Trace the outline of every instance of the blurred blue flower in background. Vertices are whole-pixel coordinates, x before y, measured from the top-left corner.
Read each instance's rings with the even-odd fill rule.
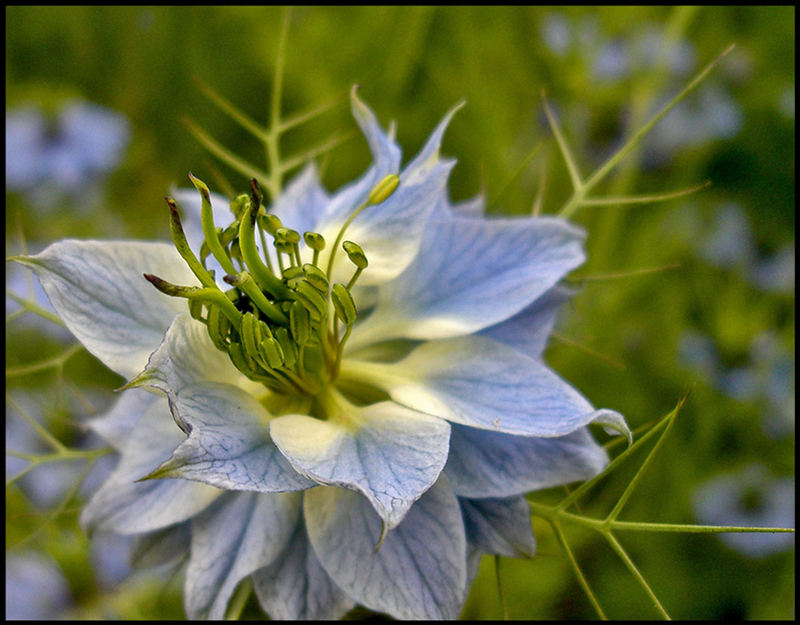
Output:
[[[750,345],[747,364],[729,369],[724,365],[713,340],[709,337],[694,331],[690,330],[683,333],[679,346],[680,359],[683,364],[701,375],[704,380],[732,399],[742,402],[757,401],[764,405],[762,426],[768,435],[778,437],[792,433],[795,429],[795,407],[794,358],[792,352],[783,346],[776,335],[770,331],[765,331],[754,337]]]
[[[5,617],[9,620],[47,620],[64,618],[64,611],[72,604],[72,596],[63,575],[53,560],[41,553],[24,551],[13,554],[7,554],[5,568]]]
[[[793,478],[773,478],[765,466],[753,463],[734,472],[718,476],[701,485],[695,492],[693,499],[695,514],[701,523],[713,525],[771,527],[795,527],[795,495]],[[774,553],[791,548],[794,544],[794,535],[789,533],[722,533],[717,536],[729,546],[744,555],[756,558],[766,557]]]
[[[72,100],[65,103],[52,117],[39,108],[29,105],[7,112],[6,119],[6,184],[8,189],[23,192],[33,204],[46,208],[53,206],[63,195],[72,198],[85,198],[88,189],[116,167],[123,155],[130,136],[129,123],[123,115],[92,103]]]

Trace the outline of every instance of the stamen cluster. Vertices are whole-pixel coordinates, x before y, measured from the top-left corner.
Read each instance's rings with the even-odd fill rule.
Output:
[[[203,286],[197,287],[174,285],[152,274],[143,276],[164,294],[187,298],[191,316],[206,325],[210,339],[220,351],[227,353],[233,363],[243,374],[276,392],[313,397],[337,377],[344,345],[359,314],[351,290],[362,271],[369,265],[361,246],[351,241],[343,241],[342,247],[356,269],[347,285],[330,282],[336,249],[347,227],[360,211],[389,197],[399,183],[396,175],[387,176],[373,190],[366,201],[353,212],[340,230],[329,257],[326,271],[320,267],[320,254],[326,247],[325,237],[315,232],[305,232],[302,237],[307,249],[312,252],[311,262],[303,262],[300,246],[301,234],[284,226],[276,215],[267,213],[262,203],[262,194],[256,179],[251,180],[250,194],[239,195],[229,205],[235,218],[226,228],[215,228],[208,186],[190,174],[190,179],[202,196],[202,223],[204,239],[198,258],[190,248],[183,230],[175,201],[168,197],[172,239],[178,251]],[[217,285],[213,269],[206,268],[210,254],[227,273],[222,278],[232,288],[223,290]],[[274,265],[267,245],[269,237],[276,254]],[[256,245],[256,231],[261,243],[262,255]],[[339,339],[339,324],[344,324],[344,335]]]

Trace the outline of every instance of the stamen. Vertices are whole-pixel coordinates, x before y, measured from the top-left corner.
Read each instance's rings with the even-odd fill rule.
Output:
[[[353,325],[357,317],[357,309],[354,301],[348,289],[341,284],[335,283],[331,291],[331,297],[337,318],[343,322],[346,326],[345,333],[337,347],[336,356],[332,374],[336,378],[340,367],[344,346],[351,333]]]
[[[346,288],[349,290],[354,285],[361,273],[368,265],[368,261],[361,247],[357,244],[351,241],[345,241],[342,246],[351,261],[357,267],[356,271],[350,280]]]
[[[302,272],[308,282],[322,293],[327,295],[329,288],[329,282],[324,272],[315,265],[306,263],[302,268]]]
[[[332,249],[326,273],[329,279],[332,279],[332,270],[335,256],[339,244],[345,232],[354,219],[368,206],[381,203],[387,199],[396,189],[399,183],[399,177],[395,174],[389,174],[382,179],[371,191],[366,201],[353,211],[342,226],[337,236]]]
[[[298,244],[300,239],[300,235],[297,231],[287,228],[282,227],[277,229],[275,234],[276,240],[279,239],[289,247],[288,253],[292,259],[292,266],[299,266],[302,264],[299,253],[299,248]]]
[[[313,251],[312,265],[317,265],[319,254],[325,247],[326,242],[321,234],[314,232],[304,232],[304,239],[308,247],[310,247]]]
[[[251,190],[249,202],[251,209],[251,214],[254,222],[262,214],[261,207],[262,205],[263,195],[256,179],[252,178],[250,182],[250,186]],[[270,272],[274,273],[264,233],[264,228],[259,220],[258,230],[266,265]],[[248,207],[246,202],[242,204],[242,213]],[[248,198],[243,193],[239,198]]]

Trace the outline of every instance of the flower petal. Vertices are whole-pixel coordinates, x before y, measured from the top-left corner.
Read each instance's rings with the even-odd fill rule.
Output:
[[[469,542],[475,545],[484,552],[511,557],[534,556],[536,545],[531,526],[530,507],[523,496],[504,499],[489,498],[481,499],[469,499],[459,498],[464,518],[466,535]]]
[[[552,438],[517,436],[453,424],[452,428],[450,452],[445,470],[456,493],[462,497],[505,497],[588,479],[598,474],[607,465],[608,457],[603,447],[596,443],[585,427],[563,436]]]
[[[414,183],[428,175],[440,161],[439,154],[442,140],[445,132],[452,118],[457,111],[464,106],[465,102],[462,100],[448,111],[431,134],[423,147],[410,163],[409,162],[404,170],[404,174],[408,183]]]
[[[278,556],[272,564],[255,572],[252,576],[254,590],[263,608],[273,620],[338,620],[354,606],[354,601],[335,584],[322,567],[309,542],[303,523],[298,523],[293,536],[283,552]]]
[[[89,422],[90,428],[118,451],[123,451],[128,444],[132,433],[140,418],[157,402],[163,403],[163,397],[143,389],[133,389],[123,393],[106,414]]]
[[[547,345],[547,341],[556,320],[556,315],[561,305],[573,296],[574,291],[562,287],[556,286],[546,292],[517,314],[503,322],[482,330],[480,334],[513,347],[527,355],[533,358],[540,359]]]
[[[347,239],[357,242],[363,249],[370,264],[359,279],[360,287],[381,284],[393,279],[402,272],[418,252],[426,222],[439,203],[446,200],[446,182],[455,161],[439,159],[439,149],[443,135],[453,115],[461,105],[450,110],[431,135],[423,148],[401,173],[398,187],[390,197],[379,205],[367,207],[353,222],[346,232]],[[376,159],[375,172],[368,187],[358,187],[360,195],[356,198],[351,187],[333,199],[326,216],[316,226],[327,240],[334,241],[347,218],[365,199],[374,186],[387,174],[396,172],[399,165],[399,150],[396,158]],[[387,152],[386,139],[374,120],[374,114],[355,98],[354,103],[354,115],[364,117],[360,122],[368,139],[372,133],[383,141],[372,140],[374,154],[379,147],[382,153]],[[338,249],[332,279],[346,283],[354,270]],[[322,262],[327,263],[331,252],[330,248],[321,255]],[[382,164],[391,162],[393,169]]]
[[[320,487],[307,491],[304,496],[304,511],[309,538],[316,554],[326,571],[340,587],[359,603],[370,609],[386,613],[398,619],[454,619],[458,616],[464,596],[466,581],[466,542],[459,504],[445,478],[441,477],[411,509],[402,524],[388,533],[376,553],[375,546],[381,533],[381,521],[367,501],[357,493],[332,487]]]
[[[34,269],[55,309],[68,328],[88,350],[112,370],[127,378],[139,372],[175,315],[186,310],[186,301],[159,293],[141,274],[153,272],[172,283],[195,286],[198,282],[172,245],[156,242],[109,242],[65,240],[51,245],[39,254],[22,258],[20,262]]]
[[[429,221],[416,258],[398,278],[380,288],[377,305],[373,313],[355,328],[348,347],[354,349],[369,341],[397,338],[428,339],[453,337],[473,333],[508,319],[548,290],[569,272],[584,261],[582,246],[583,232],[565,221],[555,218],[478,220],[471,218],[456,217]]]
[[[247,575],[269,564],[277,557],[293,534],[300,515],[300,496],[293,494],[227,493],[207,510],[192,520],[191,554],[186,573],[184,602],[188,618],[223,619],[229,599],[238,584]]]
[[[629,434],[621,416],[611,411],[594,411],[585,398],[540,362],[526,356],[510,347],[483,337],[471,336],[452,339],[426,342],[417,347],[403,360],[390,364],[343,362],[341,376],[370,381],[387,391],[395,401],[410,408],[468,426],[519,435],[552,437],[561,436],[593,422],[602,423]]]
[[[106,530],[124,534],[132,534],[155,530],[186,520],[201,511],[222,492],[205,484],[184,480],[165,480],[136,482],[169,456],[171,450],[185,437],[170,418],[166,399],[158,397],[145,411],[130,432],[119,462],[115,470],[82,511],[80,522],[84,528],[92,530]],[[126,407],[121,401],[112,411]]]
[[[274,418],[270,423],[270,432],[275,443],[296,470],[318,482],[353,489],[364,494],[390,529],[399,523],[412,505],[437,479],[447,459],[450,426],[443,420],[417,412],[391,402],[382,402],[359,409],[356,425],[325,421],[302,415],[289,415]]]
[[[215,382],[233,385],[241,388],[255,396],[263,394],[265,390],[263,386],[248,379],[235,368],[228,356],[214,346],[204,325],[185,312],[175,317],[155,351],[151,354],[143,371],[128,383],[128,387],[148,386],[173,394],[190,385],[202,382]]]
[[[346,240],[356,241],[362,247],[370,265],[359,279],[359,286],[369,286],[384,283],[400,275],[418,253],[428,218],[445,190],[448,176],[454,161],[442,161],[433,166],[424,176],[416,172],[401,174],[398,186],[392,195],[381,204],[369,206],[361,212],[346,230]],[[324,218],[318,226],[319,231],[327,241],[334,241],[349,215],[357,208],[357,203],[344,215],[337,214]],[[338,249],[332,275],[335,281],[347,282],[355,269],[345,255]],[[322,266],[327,266],[333,244],[319,255]]]
[[[374,113],[358,96],[355,85],[351,93],[351,111],[366,139],[373,157],[373,163],[361,178],[337,191],[330,199],[323,216],[314,226],[315,230],[320,231],[323,220],[330,222],[343,223],[350,214],[366,200],[373,187],[387,175],[399,171],[401,159],[401,150],[394,140],[394,130],[392,126],[387,134],[383,131]]]
[[[267,423],[270,417],[262,405],[245,391],[230,385],[214,383],[205,383],[185,387],[171,398],[170,407],[176,420],[188,434],[187,438],[177,446],[168,460],[150,474],[147,478],[177,477],[197,481],[228,490],[242,490],[268,493],[301,490],[316,484],[296,472],[271,440]]]
[[[161,566],[182,559],[190,549],[191,533],[190,529],[191,525],[189,521],[137,536],[132,550],[131,563],[135,568],[148,568]]]

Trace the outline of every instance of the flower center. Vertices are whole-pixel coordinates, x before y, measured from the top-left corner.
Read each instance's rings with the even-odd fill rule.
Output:
[[[315,232],[304,232],[305,250],[300,249],[301,234],[284,226],[276,215],[267,213],[262,204],[262,193],[255,179],[251,181],[250,193],[237,196],[230,205],[235,220],[225,228],[217,228],[214,223],[209,189],[204,183],[190,174],[190,178],[202,197],[202,223],[204,238],[199,257],[189,248],[174,199],[167,198],[172,238],[177,250],[201,283],[201,287],[177,286],[151,274],[144,277],[165,294],[187,298],[191,316],[204,324],[214,345],[229,356],[235,367],[251,380],[258,381],[277,393],[313,397],[326,393],[339,372],[343,349],[359,313],[350,290],[369,263],[361,247],[352,241],[344,241],[341,246],[356,269],[347,284],[331,283],[335,255],[347,227],[364,208],[384,201],[394,192],[399,180],[396,175],[389,175],[376,185],[365,202],[353,211],[339,231],[325,270],[320,265],[318,257],[327,244],[322,235]],[[223,291],[216,283],[213,270],[207,268],[206,261],[211,254],[226,272],[222,279],[232,287]],[[270,238],[274,249],[274,264],[267,243]],[[312,256],[309,262],[303,262],[301,251]],[[256,235],[261,243],[261,252],[256,245]]]

